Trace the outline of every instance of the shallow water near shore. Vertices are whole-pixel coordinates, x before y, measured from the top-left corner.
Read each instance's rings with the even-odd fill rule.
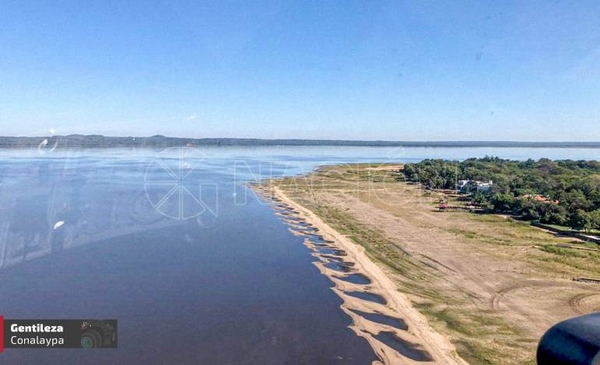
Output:
[[[168,149],[164,151],[97,150],[59,151],[43,154],[33,150],[0,152],[0,247],[0,307],[5,318],[53,319],[58,318],[116,318],[119,322],[119,349],[84,352],[80,350],[8,350],[1,356],[9,363],[130,363],[231,364],[366,364],[378,359],[368,343],[348,328],[352,320],[339,308],[342,301],[330,288],[333,283],[313,266],[317,259],[302,242],[309,237],[322,257],[330,257],[330,267],[346,273],[351,267],[342,265],[344,252],[321,244],[327,243],[305,222],[295,223],[309,233],[299,237],[243,184],[265,178],[303,174],[324,163],[385,162],[405,162],[429,157],[472,156],[461,149],[417,149],[403,152],[388,148],[341,148]],[[503,157],[523,158],[543,152],[539,150],[499,149]],[[341,279],[363,286],[371,281],[365,277],[354,273]],[[421,360],[424,355],[401,341],[399,349]],[[363,293],[348,294],[381,304],[379,297]],[[400,340],[383,333],[380,340],[397,347]],[[577,150],[573,158],[591,156],[593,150]],[[400,319],[378,319],[399,325]],[[559,158],[567,151],[558,149],[555,156]]]

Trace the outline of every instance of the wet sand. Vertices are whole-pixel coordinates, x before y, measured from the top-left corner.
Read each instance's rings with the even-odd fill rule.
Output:
[[[344,301],[340,308],[353,319],[352,329],[357,335],[366,339],[382,361],[373,364],[467,364],[457,354],[450,341],[432,329],[423,315],[413,308],[409,300],[400,292],[394,283],[366,254],[363,248],[330,227],[311,211],[292,200],[275,186],[252,186],[273,208],[277,216],[287,223],[291,232],[295,235],[304,237],[304,243],[318,260],[314,263],[321,273],[329,278],[334,284],[332,290]]]

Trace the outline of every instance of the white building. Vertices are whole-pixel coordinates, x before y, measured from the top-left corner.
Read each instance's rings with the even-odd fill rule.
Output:
[[[487,182],[478,181],[474,180],[458,180],[456,186],[456,190],[465,193],[469,193],[474,191],[478,191],[485,192],[490,190],[493,185],[493,181],[491,180]]]

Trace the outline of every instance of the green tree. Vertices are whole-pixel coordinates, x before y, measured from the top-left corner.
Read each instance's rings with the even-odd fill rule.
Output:
[[[522,219],[529,220],[539,220],[541,217],[536,204],[532,199],[519,199],[517,206],[518,214]]]
[[[569,211],[574,213],[579,210],[588,211],[592,206],[592,202],[588,201],[584,193],[580,190],[575,188],[561,194],[560,199],[562,205],[566,207]]]
[[[592,228],[592,216],[587,212],[581,209],[579,209],[571,216],[570,223],[571,228],[578,230],[583,230],[586,232]]]
[[[592,229],[599,230],[600,230],[600,210],[595,210],[593,211],[588,213],[590,217]]]
[[[500,212],[506,212],[513,211],[515,205],[515,201],[514,197],[510,194],[493,194],[491,198],[491,203],[494,210]]]
[[[486,204],[488,200],[487,199],[486,195],[482,192],[480,191],[478,191],[473,194],[472,199],[473,203],[477,205],[482,205]]]
[[[545,203],[540,203],[537,207],[538,211],[540,214],[540,221],[544,223],[564,225],[568,222],[568,214],[567,210],[563,207],[555,204]]]

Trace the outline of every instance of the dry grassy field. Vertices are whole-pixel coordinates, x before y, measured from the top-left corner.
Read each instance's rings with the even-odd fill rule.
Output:
[[[380,265],[436,330],[451,339],[461,357],[471,364],[534,364],[537,343],[542,334],[556,322],[581,314],[600,310],[600,285],[572,281],[573,277],[600,277],[600,253],[595,245],[577,241],[572,238],[560,238],[522,222],[517,222],[502,216],[477,214],[465,212],[439,212],[437,207],[441,194],[424,190],[419,186],[399,181],[398,165],[343,165],[322,168],[310,175],[269,181],[297,203],[312,211],[337,231],[363,247],[371,259]],[[565,243],[575,248],[566,248]]]

